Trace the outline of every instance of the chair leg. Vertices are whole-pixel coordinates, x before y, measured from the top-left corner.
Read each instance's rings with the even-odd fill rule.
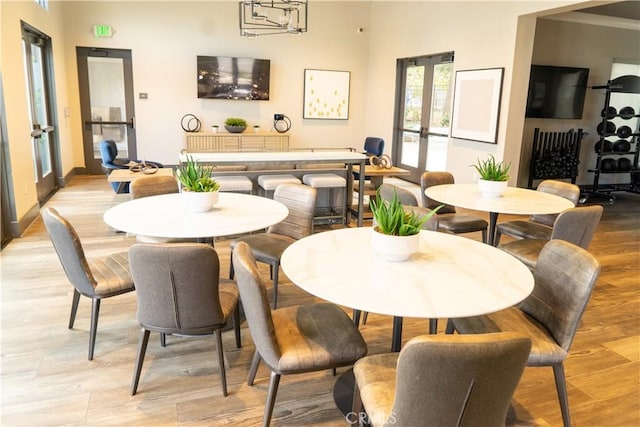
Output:
[[[361,313],[361,311],[356,309],[353,309],[352,313],[352,317],[353,321],[357,328],[358,326],[359,328]]]
[[[571,425],[569,407],[567,391],[564,370],[563,363],[553,365],[553,368],[557,392],[561,409],[564,427],[570,427]]]
[[[235,334],[236,346],[238,349],[242,347],[241,342],[240,319],[240,302],[238,302],[235,309],[233,314],[234,328]]]
[[[150,333],[147,329],[141,328],[135,365],[134,371],[134,375],[131,388],[131,394],[132,396],[136,394],[140,376],[148,342]]]
[[[445,334],[453,334],[455,330],[455,328],[453,323],[450,318],[449,320],[448,318],[445,332]]]
[[[437,330],[438,320],[437,318],[431,318],[433,319],[429,319],[429,334],[437,334]]]
[[[100,305],[100,298],[92,298],[92,303],[91,318],[89,348],[88,360],[92,360],[94,355],[94,351],[95,345],[98,320]]]
[[[271,372],[266,405],[265,410],[263,421],[263,427],[269,427],[275,403],[276,396],[281,376],[275,372]]]
[[[350,425],[355,426],[361,426],[360,421],[361,417],[360,415],[364,412],[364,408],[362,402],[360,392],[358,385],[354,381],[354,389],[353,394],[352,407],[351,412],[347,418]]]
[[[500,232],[498,228],[497,227],[496,232],[494,239],[494,246],[496,247],[499,245],[502,233]]]
[[[166,333],[160,333],[160,342],[162,348],[166,347]]]
[[[229,272],[229,279],[232,280],[234,279],[234,275],[233,258],[233,249],[230,253],[230,257]]]
[[[214,331],[216,343],[216,350],[218,354],[218,358],[219,370],[223,394],[226,398],[227,394],[228,396],[227,389],[226,372],[224,362],[223,346],[221,336],[221,328]]]
[[[279,276],[279,262],[276,262],[272,267],[273,289],[273,309],[277,309],[278,284]]]
[[[80,297],[82,295],[75,289],[74,288],[74,293],[72,299],[72,304],[69,322],[68,328],[72,330],[75,320],[78,306]]]
[[[363,313],[363,325],[366,325],[368,317],[368,313],[369,312],[365,311]]]
[[[254,384],[255,377],[261,360],[261,356],[257,350],[255,350],[254,354],[250,368],[249,376],[247,382],[248,385],[251,386]]]
[[[485,229],[481,231],[482,235],[482,239],[483,243],[487,244],[487,230]],[[496,246],[498,245],[494,243],[494,246]]]

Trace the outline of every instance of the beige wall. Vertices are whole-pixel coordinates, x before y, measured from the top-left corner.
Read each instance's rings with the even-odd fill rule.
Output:
[[[394,102],[395,64],[397,58],[454,51],[456,70],[496,67],[505,67],[498,145],[459,140],[450,140],[448,167],[460,183],[472,180],[470,165],[478,157],[491,153],[517,164],[520,154],[524,109],[536,14],[551,13],[575,6],[578,1],[458,2],[336,1],[312,1],[309,7],[309,32],[301,36],[272,36],[250,39],[239,37],[236,1],[174,2],[52,1],[49,13],[42,10],[32,1],[4,1],[0,2],[2,25],[1,55],[11,161],[18,219],[37,204],[28,136],[28,118],[20,41],[20,19],[25,21],[51,36],[54,42],[54,65],[63,175],[84,164],[83,158],[75,47],[84,46],[132,49],[135,93],[148,92],[149,100],[136,100],[138,156],[171,164],[177,162],[177,153],[184,142],[179,120],[185,113],[193,113],[201,119],[204,127],[222,123],[226,117],[240,116],[269,130],[274,113],[284,113],[292,119],[291,141],[299,147],[342,146],[361,147],[365,136],[378,135],[386,138],[388,153],[391,148]],[[195,55],[245,56],[271,59],[272,70],[272,98],[265,102],[201,100],[196,98]],[[348,121],[302,120],[303,72],[305,68],[351,71],[351,95]],[[116,30],[112,39],[95,39],[91,27],[96,24],[109,24]]]

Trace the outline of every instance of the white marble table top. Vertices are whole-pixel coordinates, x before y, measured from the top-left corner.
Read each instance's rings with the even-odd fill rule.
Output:
[[[359,310],[394,316],[428,318],[451,318],[478,315],[497,311],[515,305],[531,293],[534,283],[533,275],[526,266],[512,256],[491,246],[466,238],[439,232],[421,231],[420,253],[413,255],[407,262],[387,262],[376,256],[371,246],[371,235],[374,231],[369,227],[341,229],[318,233],[299,240],[288,247],[281,258],[281,265],[288,278],[299,287],[316,296],[331,302]]]
[[[430,198],[443,203],[468,209],[489,212],[524,215],[558,213],[574,207],[573,203],[562,197],[540,191],[513,187],[508,187],[503,197],[493,198],[482,197],[476,184],[447,184],[430,187],[425,190],[425,194]]]
[[[243,233],[261,229],[282,221],[288,214],[288,208],[281,203],[268,198],[244,194],[221,192],[217,203],[211,211],[200,213],[189,213],[183,206],[180,193],[148,197],[128,201],[113,207],[106,211],[103,218],[107,224],[117,230],[140,235],[169,238],[198,238],[217,237]]]

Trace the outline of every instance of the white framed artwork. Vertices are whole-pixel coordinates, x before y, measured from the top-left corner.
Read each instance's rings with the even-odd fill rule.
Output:
[[[349,112],[350,71],[337,71],[310,69],[304,69],[304,96],[303,119],[317,119],[348,120]]]

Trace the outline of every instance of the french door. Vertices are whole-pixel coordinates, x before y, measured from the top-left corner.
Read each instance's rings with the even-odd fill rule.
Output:
[[[102,161],[99,148],[100,142],[104,139],[115,141],[118,151],[118,158],[128,158],[135,159],[136,155],[135,119],[131,51],[123,49],[116,49],[76,47],[78,70],[79,90],[81,106],[81,115],[83,126],[83,142],[85,162],[88,174],[99,174],[103,173],[101,165]]]
[[[35,174],[36,189],[38,201],[42,204],[56,188],[54,165],[55,147],[57,143],[57,136],[53,106],[55,105],[52,88],[53,86],[51,54],[51,41],[49,37],[23,22],[22,27],[22,39],[25,74],[27,82],[27,98],[29,102],[31,127],[30,135]]]
[[[394,127],[393,150],[393,157],[397,166],[409,170],[412,174],[402,178],[418,184],[421,174],[426,170],[445,170],[452,95],[453,52],[438,55],[399,59],[397,63],[397,101]]]

